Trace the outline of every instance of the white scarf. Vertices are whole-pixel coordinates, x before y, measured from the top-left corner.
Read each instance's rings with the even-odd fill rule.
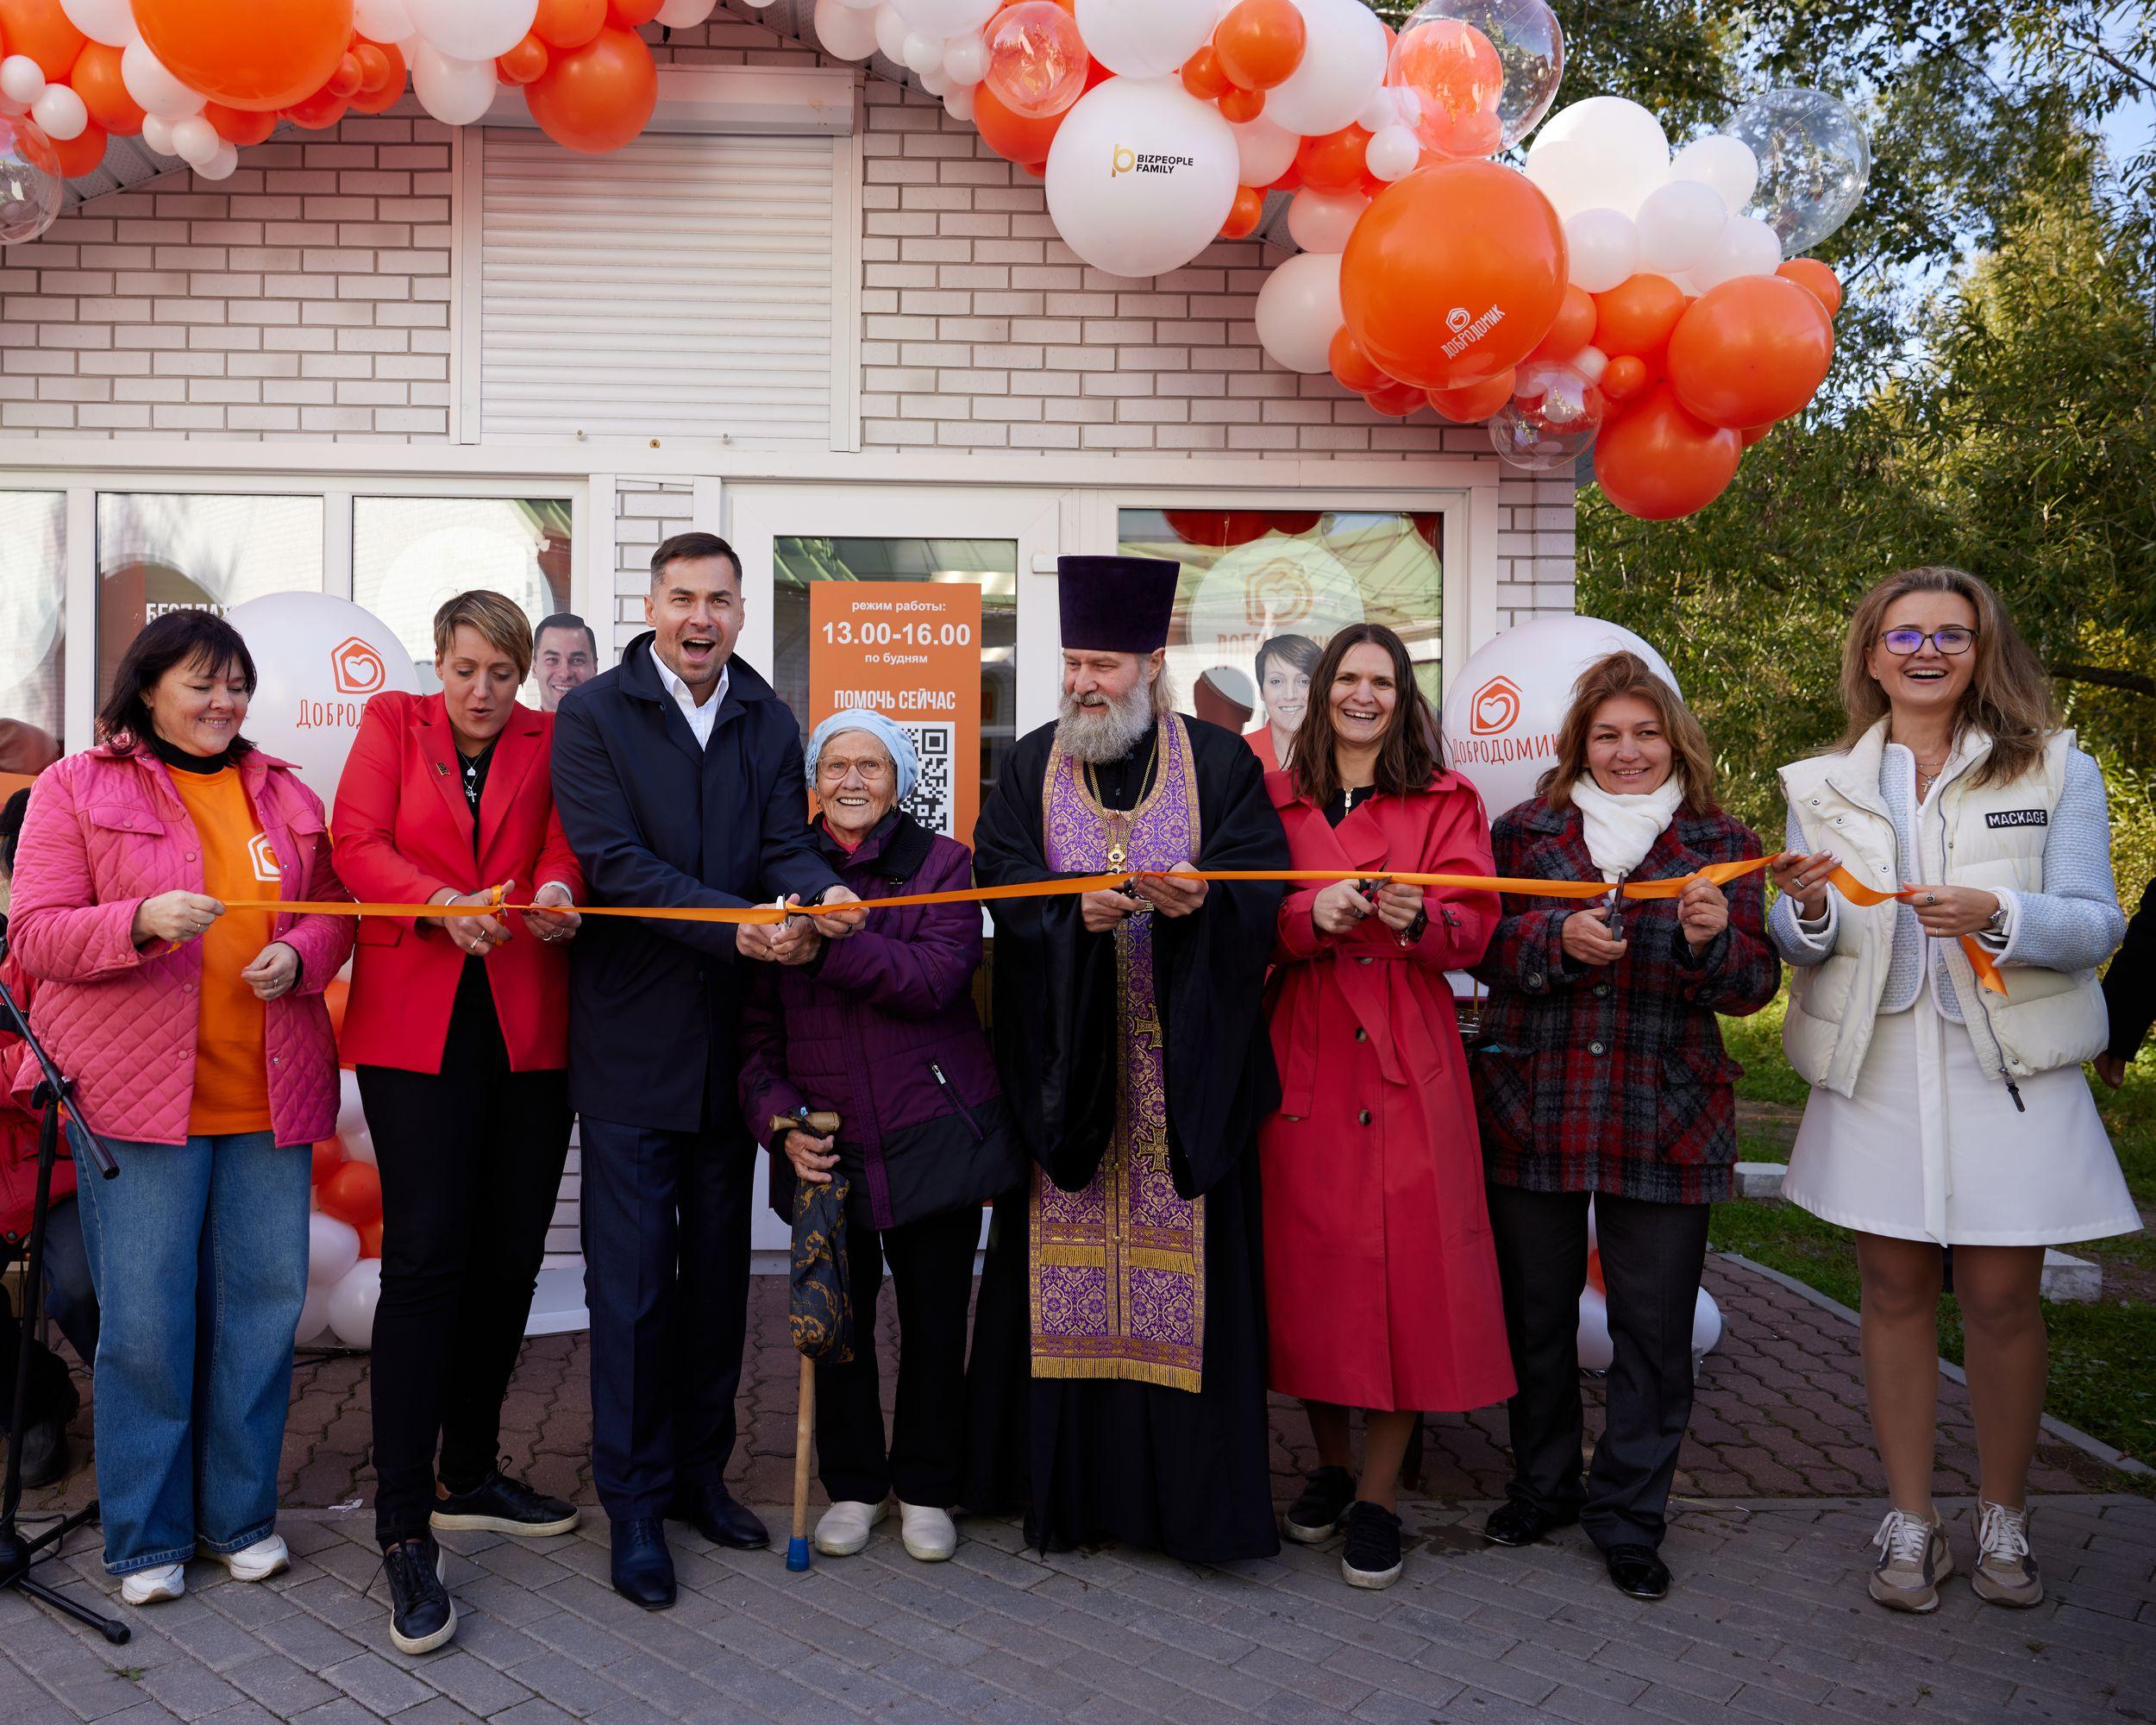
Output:
[[[1602,790],[1589,775],[1583,775],[1572,786],[1572,799],[1583,817],[1584,842],[1604,879],[1614,881],[1637,867],[1672,820],[1683,799],[1683,784],[1675,770],[1652,792],[1634,795],[1612,794]]]

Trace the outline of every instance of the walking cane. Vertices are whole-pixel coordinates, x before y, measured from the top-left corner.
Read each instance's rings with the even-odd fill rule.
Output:
[[[787,1568],[793,1571],[806,1571],[812,1566],[807,1534],[807,1503],[815,1389],[814,1361],[805,1354],[800,1358],[794,1470],[792,1533],[787,1555]]]
[[[805,1571],[812,1566],[806,1521],[810,1459],[814,1426],[815,1367],[818,1358],[833,1354],[843,1363],[850,1316],[843,1234],[845,1182],[837,1177],[822,1188],[797,1182],[793,1210],[793,1239],[790,1276],[790,1326],[793,1342],[800,1352],[792,1527],[787,1557],[788,1571]],[[773,1116],[769,1130],[799,1129],[824,1138],[835,1134],[841,1122],[837,1113],[803,1111],[795,1116]]]

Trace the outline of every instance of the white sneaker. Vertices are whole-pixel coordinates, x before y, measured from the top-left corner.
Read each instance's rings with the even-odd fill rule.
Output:
[[[1972,1590],[1987,1603],[2022,1609],[2036,1606],[2045,1597],[2041,1578],[2030,1552],[2028,1531],[2032,1512],[1980,1499],[1977,1508],[1979,1558],[1971,1576]]]
[[[1938,1584],[1953,1572],[1953,1559],[1935,1509],[1929,1519],[1918,1518],[1898,1509],[1890,1509],[1871,1540],[1880,1553],[1868,1587],[1872,1599],[1890,1609],[1921,1614],[1933,1611],[1938,1604]]]
[[[289,1549],[282,1537],[273,1534],[232,1552],[219,1552],[198,1545],[197,1555],[226,1565],[234,1580],[251,1583],[262,1581],[290,1568]]]
[[[908,1504],[899,1502],[903,1546],[910,1556],[922,1562],[941,1562],[953,1556],[958,1539],[955,1522],[943,1509]]]
[[[172,1564],[134,1571],[122,1578],[121,1593],[123,1603],[138,1608],[181,1597],[185,1590],[184,1569],[181,1565]]]
[[[826,1556],[838,1557],[856,1554],[867,1546],[871,1529],[887,1517],[888,1500],[873,1504],[853,1501],[841,1501],[832,1503],[818,1521],[813,1541],[817,1550]]]

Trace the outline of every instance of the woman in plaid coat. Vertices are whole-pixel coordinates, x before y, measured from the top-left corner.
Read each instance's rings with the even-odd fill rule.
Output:
[[[1712,1202],[1729,1196],[1736,1146],[1733,1083],[1742,1070],[1724,1051],[1715,1015],[1753,1013],[1775,995],[1780,965],[1764,935],[1763,877],[1752,873],[1720,888],[1700,881],[1677,900],[1596,905],[1507,894],[1496,934],[1475,974],[1490,985],[1482,1043],[1473,1063],[1489,1202],[1518,1392],[1508,1405],[1515,1475],[1484,1531],[1493,1543],[1523,1546],[1577,1520],[1588,1528],[1620,1590],[1659,1598],[1669,1579],[1656,1552],[1692,1398],[1691,1331]],[[1697,719],[1638,656],[1620,651],[1582,674],[1539,795],[1497,820],[1493,842],[1498,875],[1566,880],[1665,880],[1762,853],[1758,837],[1714,804],[1712,757]],[[1583,1488],[1580,1466],[1583,1421],[1575,1338],[1592,1198],[1614,1351],[1605,1427]]]

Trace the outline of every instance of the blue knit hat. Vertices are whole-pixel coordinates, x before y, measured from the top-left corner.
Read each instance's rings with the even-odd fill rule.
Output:
[[[897,800],[902,803],[912,794],[918,778],[918,759],[911,737],[903,727],[886,716],[864,709],[849,709],[834,714],[815,727],[807,744],[805,762],[806,780],[812,788],[815,786],[822,750],[831,737],[856,730],[872,735],[883,743],[892,760],[897,780]]]

